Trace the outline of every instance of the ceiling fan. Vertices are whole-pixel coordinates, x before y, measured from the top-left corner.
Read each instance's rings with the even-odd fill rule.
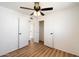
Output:
[[[31,15],[36,15],[36,13],[38,17],[41,13],[42,16],[46,15],[40,11],[46,11],[53,10],[53,7],[43,8],[40,7],[39,2],[34,2],[34,9],[25,7],[19,7],[22,9],[34,10],[36,11],[30,14]]]

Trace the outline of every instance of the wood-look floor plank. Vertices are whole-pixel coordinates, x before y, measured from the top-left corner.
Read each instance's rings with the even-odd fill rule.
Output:
[[[48,47],[45,52],[40,55],[43,57],[47,54],[50,49]]]
[[[65,57],[68,57],[68,53],[65,53]]]
[[[47,57],[50,56],[50,55],[53,50],[51,49],[50,49],[45,56]]]
[[[62,51],[61,50],[60,57],[64,57],[64,52]]]
[[[72,54],[59,50],[54,48],[50,48],[42,44],[44,43],[42,42],[38,43],[32,43],[25,47],[14,51],[7,54],[4,56],[13,57],[75,57],[77,56]]]
[[[34,48],[28,49],[27,51],[24,51],[25,52],[19,55],[19,56],[29,56],[29,55],[34,54],[33,52],[38,51],[42,46],[41,44],[39,47],[38,46],[36,46],[37,47],[36,49]],[[26,52],[26,53],[25,53]]]
[[[56,49],[54,49],[51,54],[50,57],[53,57],[56,51]]]
[[[34,51],[34,52],[31,56],[33,57],[40,53],[44,48],[43,46],[42,48],[41,48],[36,51]]]
[[[13,55],[17,57],[22,56],[26,51],[27,53],[29,49],[28,48],[24,50],[23,50],[16,55]]]
[[[62,53],[63,54],[61,50],[60,52],[60,57],[62,57]]]
[[[53,57],[51,55],[54,50],[54,48],[53,48],[49,55],[49,57]]]
[[[57,49],[56,57],[59,57],[60,53],[59,49],[58,51]]]
[[[41,44],[40,46],[31,50],[29,51],[31,52],[27,51],[31,54],[28,56],[32,56],[32,54],[33,54],[37,51],[42,47],[43,47]]]
[[[47,48],[48,47],[44,47],[39,53],[34,56],[38,56],[37,57],[41,56],[41,54],[45,52]]]

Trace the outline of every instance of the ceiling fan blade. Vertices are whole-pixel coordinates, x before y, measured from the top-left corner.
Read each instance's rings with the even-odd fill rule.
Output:
[[[43,17],[45,14],[41,12],[40,12]]]
[[[19,7],[23,9],[33,10],[35,9],[24,7]]]
[[[34,12],[30,14],[31,15],[35,14],[34,13]]]
[[[53,7],[50,7],[46,8],[42,8],[41,11],[46,11],[53,10]]]

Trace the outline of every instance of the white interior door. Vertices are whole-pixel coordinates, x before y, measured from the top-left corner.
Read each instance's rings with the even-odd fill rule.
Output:
[[[28,19],[24,18],[26,17],[21,17],[19,20],[19,38],[18,42],[19,40],[18,45],[19,43],[18,47],[21,48],[27,45],[28,45],[29,35],[29,24]]]
[[[34,21],[34,42],[40,43],[39,42],[39,23],[38,18],[35,18]]]
[[[54,48],[54,31],[53,24],[55,23],[51,21],[52,17],[51,19],[47,18],[46,19],[44,22],[44,44],[49,47]]]

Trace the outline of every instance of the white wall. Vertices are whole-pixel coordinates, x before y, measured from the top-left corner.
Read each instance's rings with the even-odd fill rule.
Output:
[[[79,56],[79,6],[75,6],[73,7],[67,8],[60,11],[51,11],[54,12],[50,15],[46,16],[44,22],[45,20],[45,25],[44,23],[45,27],[44,30],[45,28],[44,36],[45,34],[45,40],[44,38],[45,42],[45,45],[48,45],[49,46],[51,41],[49,41],[51,36],[50,35],[51,32],[55,33],[53,34],[54,44],[54,48],[55,48],[68,52]],[[46,43],[49,42],[48,44]]]
[[[1,7],[0,8],[0,55],[3,55],[7,53],[17,49],[18,47],[18,18],[22,15],[17,12],[7,8]],[[26,26],[27,26],[27,25],[26,24]]]

